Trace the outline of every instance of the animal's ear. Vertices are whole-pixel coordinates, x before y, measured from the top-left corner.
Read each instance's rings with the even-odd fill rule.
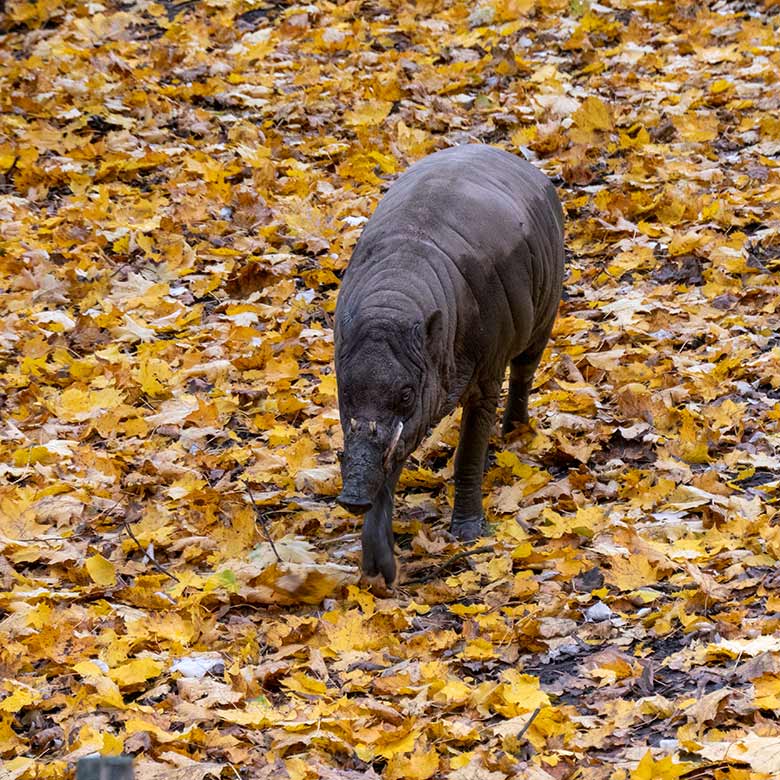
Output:
[[[425,323],[425,344],[428,349],[435,349],[439,346],[443,328],[443,316],[441,310],[437,309],[429,315]]]
[[[425,321],[418,321],[413,325],[412,330],[413,337],[417,345],[423,352],[435,357],[441,353],[441,339],[443,328],[443,316],[441,311],[437,309],[432,313],[426,317]]]

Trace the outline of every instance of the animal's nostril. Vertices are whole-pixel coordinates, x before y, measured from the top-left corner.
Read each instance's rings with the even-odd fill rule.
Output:
[[[372,506],[371,503],[354,499],[346,498],[339,496],[336,501],[344,508],[351,513],[356,515],[360,515],[364,514],[370,510]]]

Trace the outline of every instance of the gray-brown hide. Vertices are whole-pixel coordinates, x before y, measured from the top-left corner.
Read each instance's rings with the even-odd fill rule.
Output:
[[[337,501],[351,511],[365,515],[362,535],[364,572],[372,577],[380,573],[389,584],[396,578],[392,526],[393,494],[403,464],[431,428],[459,403],[464,406],[455,467],[455,496],[451,531],[461,539],[473,539],[483,530],[482,477],[489,436],[507,364],[511,370],[503,431],[527,420],[528,395],[534,373],[550,334],[561,295],[564,259],[562,210],[552,183],[532,165],[504,151],[484,145],[467,145],[440,151],[416,163],[391,186],[366,225],[344,276],[337,303],[335,334],[337,384],[345,447],[342,462],[343,490]]]

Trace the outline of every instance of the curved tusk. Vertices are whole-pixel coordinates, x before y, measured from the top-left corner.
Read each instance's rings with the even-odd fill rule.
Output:
[[[357,422],[355,418],[350,418],[350,428],[351,430],[355,430],[357,426]]]
[[[369,422],[369,431],[374,435],[377,431],[377,421],[373,420]]]
[[[383,462],[386,470],[389,466],[403,431],[403,422],[399,421],[397,424],[392,437],[385,453]]]

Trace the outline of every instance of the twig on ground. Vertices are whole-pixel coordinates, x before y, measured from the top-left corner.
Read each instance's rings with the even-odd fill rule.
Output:
[[[230,768],[234,773],[239,780],[242,780],[241,775],[234,765],[231,763],[227,763]]]
[[[170,572],[161,564],[151,557],[143,547],[133,532],[127,520],[122,518],[122,523],[129,536],[143,554],[149,561],[153,569],[177,582],[180,582],[179,578]]]
[[[475,555],[491,552],[495,549],[493,545],[488,545],[480,547],[462,551],[452,556],[441,564],[436,567],[429,573],[422,577],[404,581],[403,585],[416,584],[424,583],[435,579],[452,566],[456,561]]]
[[[247,488],[247,492],[253,505],[255,507],[257,519],[259,520],[266,538],[270,545],[276,558],[277,562],[283,562],[276,548],[267,526],[267,519],[265,513],[263,513],[257,504],[252,494],[251,489]]]
[[[519,741],[524,735],[540,712],[541,707],[537,707],[531,714],[531,716],[517,735],[516,738]]]
[[[336,544],[343,542],[354,541],[360,539],[360,533],[355,532],[351,533],[348,533],[328,539],[319,540],[318,544],[321,546],[326,546]]]

